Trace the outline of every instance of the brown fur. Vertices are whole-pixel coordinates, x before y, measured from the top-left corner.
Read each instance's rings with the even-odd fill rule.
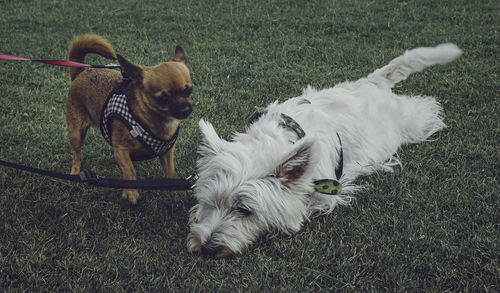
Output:
[[[148,67],[135,64],[118,55],[118,59],[122,71],[132,79],[126,89],[126,96],[131,112],[149,127],[153,134],[162,139],[170,139],[175,133],[180,120],[185,118],[191,113],[190,92],[185,92],[186,88],[192,88],[189,70],[186,66],[186,58],[181,47],[177,46],[173,60],[152,67]],[[79,174],[81,164],[81,148],[87,129],[91,126],[99,126],[102,109],[109,94],[122,80],[122,76],[119,71],[107,69],[92,69],[70,68],[70,75],[72,82],[68,93],[67,104],[67,123],[70,143],[74,151],[71,174]],[[116,118],[111,121],[112,135],[112,144],[115,157],[122,171],[123,179],[136,180],[136,172],[130,157],[131,153],[139,156],[148,152],[140,142],[132,137],[124,124]],[[92,34],[86,34],[75,39],[70,46],[69,55],[70,60],[83,63],[87,53],[95,53],[110,59],[116,59],[114,51],[110,44],[102,37]],[[169,151],[160,157],[162,168],[167,178],[176,178],[174,163],[174,145]],[[124,189],[123,196],[135,205],[140,194],[137,190]]]

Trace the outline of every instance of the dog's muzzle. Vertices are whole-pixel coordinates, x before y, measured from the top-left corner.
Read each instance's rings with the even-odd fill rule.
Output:
[[[191,104],[188,102],[183,102],[185,103],[181,103],[174,108],[172,115],[177,119],[181,120],[186,118],[191,114],[193,109]]]
[[[231,250],[224,246],[218,245],[212,242],[207,242],[202,245],[201,244],[200,251],[202,256],[204,257],[223,258],[228,257],[234,255],[234,254]]]
[[[202,245],[200,250],[202,255],[204,256],[208,256],[213,257],[217,254],[219,249],[221,247],[212,243],[206,243]]]

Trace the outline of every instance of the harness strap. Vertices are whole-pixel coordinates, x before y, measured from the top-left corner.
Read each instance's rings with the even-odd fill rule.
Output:
[[[27,166],[16,163],[0,160],[0,165],[34,173],[49,177],[75,182],[88,184],[101,187],[133,189],[152,190],[191,190],[197,177],[196,175],[192,175],[185,179],[180,178],[176,179],[151,179],[129,180],[102,177],[89,170],[82,171],[79,175],[73,175],[60,173]]]

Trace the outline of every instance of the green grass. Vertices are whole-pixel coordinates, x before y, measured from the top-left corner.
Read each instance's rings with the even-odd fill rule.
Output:
[[[443,105],[448,128],[432,137],[436,140],[404,148],[400,155],[404,168],[393,173],[381,173],[359,181],[366,186],[351,206],[338,208],[330,215],[313,218],[295,235],[261,239],[245,254],[234,259],[212,260],[190,255],[186,248],[188,211],[196,202],[190,193],[145,191],[136,209],[121,205],[121,190],[103,189],[57,181],[0,167],[0,288],[9,291],[177,291],[181,292],[216,291],[368,291],[499,292],[499,189],[498,176],[500,151],[499,8],[498,1],[395,1],[273,1],[134,1],[130,0],[102,1],[20,1],[2,0],[0,14],[0,52],[31,58],[66,58],[68,46],[74,36],[89,32],[101,34],[110,40],[119,54],[144,65],[153,65],[171,59],[176,43],[185,49],[195,86],[193,115],[184,122],[176,151],[176,164],[180,176],[194,172],[200,138],[197,123],[200,118],[211,121],[224,139],[242,128],[255,107],[298,95],[305,86],[325,87],[364,76],[410,48],[454,41],[465,54],[452,64],[434,67],[411,77],[395,89],[399,93],[434,95]],[[65,98],[69,84],[67,69],[34,63],[0,62],[0,158],[56,171],[69,172],[72,155],[67,138],[65,122]],[[120,172],[109,147],[96,129],[89,132],[84,149],[84,167],[106,176],[119,177]],[[137,164],[139,178],[162,177],[158,161]],[[93,57],[89,60],[99,63],[108,61]]]

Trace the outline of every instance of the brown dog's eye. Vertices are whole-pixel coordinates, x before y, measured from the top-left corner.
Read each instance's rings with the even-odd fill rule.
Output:
[[[166,94],[168,93],[163,92],[159,95],[156,95],[155,97],[158,101],[163,103],[167,102],[170,98],[170,95]]]
[[[186,87],[183,94],[186,96],[190,96],[191,95],[193,91],[193,87]]]

